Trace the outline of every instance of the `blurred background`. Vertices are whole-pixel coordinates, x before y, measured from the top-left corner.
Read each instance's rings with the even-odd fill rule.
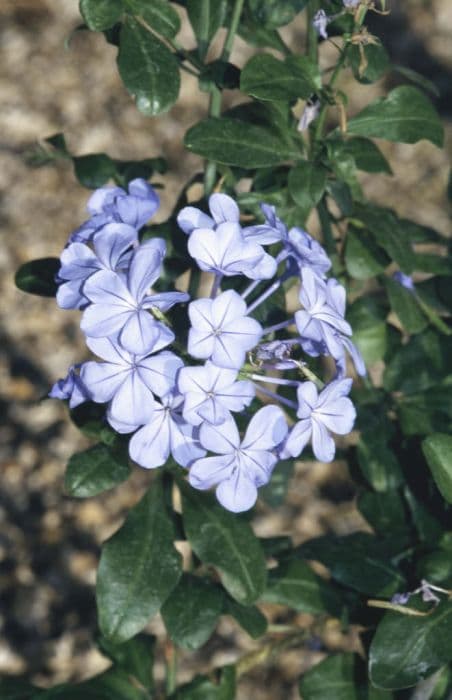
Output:
[[[165,220],[183,184],[202,163],[180,147],[185,129],[206,114],[207,100],[190,76],[183,75],[182,97],[170,113],[151,120],[139,114],[121,83],[115,65],[116,50],[100,35],[78,31],[65,48],[65,41],[81,21],[76,0],[0,0],[0,224],[1,234],[0,259],[0,453],[2,482],[0,492],[0,674],[27,675],[41,686],[87,678],[109,665],[94,646],[95,626],[94,582],[100,543],[118,528],[127,509],[138,500],[150,476],[138,467],[126,485],[93,499],[79,502],[64,496],[63,479],[66,460],[75,451],[88,445],[67,419],[65,407],[54,401],[41,400],[55,380],[65,375],[69,365],[85,358],[85,345],[78,327],[79,313],[61,311],[52,299],[27,296],[14,288],[13,275],[19,265],[33,258],[58,256],[70,232],[86,218],[85,205],[89,193],[76,182],[70,162],[62,160],[36,170],[24,157],[41,139],[63,131],[70,151],[77,155],[103,151],[113,157],[127,160],[158,156],[168,159],[169,173],[154,180],[165,185],[158,220]],[[446,195],[452,138],[452,5],[449,0],[393,0],[390,16],[372,15],[368,28],[383,40],[393,62],[419,71],[435,83],[441,95],[434,100],[446,124],[446,147],[443,152],[424,140],[414,146],[380,143],[393,168],[394,176],[363,176],[363,184],[373,200],[395,208],[398,213],[449,234],[450,207]],[[368,527],[354,507],[354,488],[345,464],[336,462],[330,465],[300,463],[295,469],[286,505],[273,509],[261,504],[257,510],[256,528],[260,535],[290,534],[297,542],[329,531],[341,534]],[[242,680],[240,697],[289,699],[299,672],[323,656],[315,649],[289,650],[275,662]],[[213,639],[198,652],[182,658],[181,680],[188,680],[194,673],[231,661],[257,646],[226,617]],[[343,88],[350,96],[350,114],[395,84],[387,81],[364,87],[344,77]],[[345,639],[333,624],[325,643],[328,648],[359,648],[358,638]],[[304,46],[303,19],[283,31],[292,47]],[[239,39],[231,60],[242,66],[250,51]],[[335,56],[331,44],[320,49],[324,66]],[[281,621],[281,610],[269,605],[264,609],[271,620]],[[188,48],[195,43],[188,29],[180,38]],[[162,637],[163,627],[158,617],[149,627]],[[160,648],[156,676],[164,674]]]

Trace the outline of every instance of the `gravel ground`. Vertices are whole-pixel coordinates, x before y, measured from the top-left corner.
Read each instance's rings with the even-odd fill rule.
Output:
[[[0,566],[1,610],[0,673],[27,674],[41,686],[89,677],[107,665],[92,643],[95,626],[93,587],[100,543],[118,527],[126,510],[138,500],[150,476],[138,468],[126,486],[85,502],[72,501],[63,494],[63,477],[66,458],[87,444],[69,423],[63,407],[56,402],[40,400],[71,363],[84,356],[84,344],[78,326],[78,313],[60,311],[52,300],[28,296],[14,289],[13,274],[19,264],[34,258],[58,255],[69,234],[84,218],[87,192],[78,185],[67,161],[35,170],[26,164],[23,153],[42,138],[64,131],[70,150],[79,155],[104,150],[115,158],[131,159],[162,155],[170,162],[160,218],[164,219],[182,184],[200,164],[198,158],[179,149],[184,129],[206,113],[206,96],[197,95],[194,81],[185,79],[181,100],[171,113],[150,121],[139,114],[122,86],[115,68],[115,49],[105,43],[102,37],[82,32],[75,35],[67,51],[63,41],[80,21],[75,0],[4,0],[0,5],[1,40],[0,87],[0,151],[1,233],[0,264],[1,318],[0,373],[2,487],[0,497]],[[286,505],[273,511],[261,506],[255,522],[260,535],[291,534],[297,542],[328,531],[344,533],[365,527],[354,506],[354,490],[345,464],[297,466]],[[443,153],[425,141],[413,146],[381,144],[392,163],[396,179],[383,176],[362,179],[374,199],[394,207],[400,213],[448,232],[450,211],[444,196],[452,129],[447,123],[448,147]],[[452,8],[447,0],[423,1],[408,0],[388,18],[374,20],[384,31],[394,61],[425,71],[444,88],[438,105],[446,120],[450,117]],[[276,664],[243,679],[239,698],[289,699],[299,672],[321,657],[316,651],[286,651]],[[194,656],[182,658],[181,679],[189,679],[194,670],[228,662],[257,647],[229,620],[223,621],[215,638]],[[384,85],[357,88],[352,94],[351,109],[356,109],[384,90]],[[343,639],[334,626],[327,634],[329,648],[359,648],[357,639]],[[302,25],[289,31],[288,40],[302,42]],[[247,51],[240,43],[234,60],[242,66]],[[279,620],[280,610],[270,606],[265,609],[271,619]],[[149,627],[157,633],[163,629],[158,617]],[[162,662],[158,660],[157,675],[162,676]],[[188,33],[182,41],[193,41]]]

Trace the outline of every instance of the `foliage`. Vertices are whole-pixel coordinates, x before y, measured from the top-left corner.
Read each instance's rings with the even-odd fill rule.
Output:
[[[366,365],[384,367],[382,380],[356,379],[353,394],[359,435],[340,452],[349,465],[358,491],[357,505],[369,526],[368,531],[314,538],[294,549],[289,538],[258,538],[250,516],[227,512],[209,495],[189,486],[182,470],[169,457],[117,532],[103,545],[96,587],[101,649],[113,662],[109,671],[79,685],[66,684],[44,691],[12,678],[0,681],[1,695],[5,700],[95,698],[142,700],[156,697],[152,673],[153,639],[142,633],[151,617],[161,610],[170,648],[197,649],[209,641],[222,614],[231,615],[253,639],[267,635],[256,663],[285,646],[266,624],[266,604],[284,606],[287,620],[293,611],[312,614],[315,623],[305,630],[288,626],[286,643],[308,644],[316,633],[326,658],[303,674],[299,687],[303,699],[407,698],[405,691],[440,670],[438,692],[451,692],[449,628],[451,615],[452,402],[450,396],[452,374],[449,242],[437,230],[400,218],[396,212],[367,200],[360,185],[359,172],[392,174],[391,167],[372,138],[413,144],[425,138],[438,148],[444,140],[441,123],[424,89],[431,90],[429,82],[411,70],[391,66],[385,49],[365,28],[366,16],[378,7],[365,0],[271,0],[185,0],[80,0],[80,11],[87,30],[101,33],[116,47],[119,75],[139,110],[149,118],[166,112],[177,102],[184,71],[197,76],[200,90],[210,94],[209,112],[198,123],[187,125],[184,146],[205,159],[205,170],[193,180],[204,180],[205,198],[215,189],[237,197],[251,225],[262,224],[259,202],[275,204],[278,216],[290,226],[302,227],[315,210],[324,244],[338,278],[353,298],[347,315]],[[121,484],[130,475],[126,430],[112,431],[94,403],[80,407],[70,404],[75,425],[99,443],[69,459],[65,483],[68,495],[84,499]],[[94,189],[112,182],[121,187],[166,171],[164,158],[151,157],[135,162],[118,161],[103,153],[75,156],[68,151],[62,134],[49,138],[33,157],[36,166],[68,158],[81,185]],[[167,223],[140,229],[141,242],[160,235],[170,254],[156,293],[166,293],[183,271],[191,270],[190,293],[197,288],[200,274],[187,252],[176,223],[177,212],[188,203],[188,183]],[[233,700],[245,663],[217,670],[177,687],[174,653],[168,661],[167,697],[176,700]],[[348,69],[359,83],[369,83],[394,70],[416,85],[400,85],[350,117],[345,96],[337,87],[338,76]],[[16,274],[16,285],[25,292],[47,296],[58,294],[60,261],[46,258],[25,263]],[[334,653],[328,649],[321,631],[334,619],[360,636],[366,660],[352,652]],[[340,50],[332,72],[319,69],[319,10],[327,13],[325,26]],[[304,12],[308,18],[305,51],[287,46],[278,30]],[[290,479],[291,458],[261,493],[269,508],[280,504]],[[257,50],[240,69],[229,61],[236,33]],[[258,310],[263,323],[285,308],[282,291]],[[181,45],[177,38],[183,23],[190,23],[197,44],[192,49]],[[226,28],[223,48],[216,60],[208,60],[210,46],[220,27]],[[222,112],[222,91],[230,88],[241,98],[239,107]],[[175,307],[163,320],[186,333],[189,325]],[[173,542],[183,540],[191,552],[189,566],[183,568]],[[174,508],[174,490],[179,494],[181,513]],[[195,204],[207,214],[206,198]],[[298,121],[299,101],[303,101],[304,113]],[[417,273],[429,276],[418,285]],[[322,564],[322,576],[312,562]]]

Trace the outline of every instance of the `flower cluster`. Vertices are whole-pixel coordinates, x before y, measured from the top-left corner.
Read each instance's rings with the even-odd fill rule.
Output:
[[[213,194],[209,200],[210,215],[190,205],[180,211],[176,221],[186,235],[189,254],[200,270],[212,274],[211,294],[191,301],[185,291],[154,291],[166,252],[165,240],[156,237],[140,242],[140,229],[158,209],[158,195],[143,179],[132,180],[127,191],[117,187],[105,187],[94,192],[87,205],[91,218],[72,234],[61,256],[57,302],[63,309],[79,309],[88,348],[99,358],[71,367],[66,378],[55,383],[49,395],[68,400],[71,409],[86,400],[106,405],[106,420],[118,433],[130,434],[129,457],[144,468],[157,468],[171,459],[188,470],[189,483],[198,490],[216,487],[217,498],[224,507],[234,512],[248,510],[256,501],[258,488],[268,482],[279,459],[299,456],[309,442],[317,459],[330,462],[336,453],[332,434],[346,435],[353,427],[356,412],[348,395],[353,381],[345,376],[347,352],[360,375],[366,374],[362,359],[351,340],[351,329],[345,318],[345,290],[336,279],[326,277],[332,264],[321,244],[297,226],[289,230],[271,205],[262,204],[263,223],[242,227],[237,203],[226,194]],[[299,286],[300,309],[280,323],[265,327],[255,317],[257,310],[290,279]],[[188,303],[189,326],[187,348],[183,347],[165,313],[173,306]],[[304,357],[331,357],[335,375],[326,386],[308,370]],[[230,277],[236,278],[235,289],[222,288]]]

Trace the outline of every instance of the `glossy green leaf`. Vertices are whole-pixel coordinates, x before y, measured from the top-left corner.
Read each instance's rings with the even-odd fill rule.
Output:
[[[279,507],[285,500],[290,480],[293,474],[294,464],[294,460],[280,460],[277,464],[273,473],[272,478],[269,483],[260,489],[260,497],[273,508]],[[278,304],[277,299],[272,296],[273,304]],[[285,308],[285,299],[283,299],[283,308]]]
[[[38,697],[38,689],[22,679],[14,677],[4,677],[0,679],[0,697],[4,700],[32,700]]]
[[[358,657],[351,653],[342,653],[329,656],[303,674],[299,684],[300,692],[303,700],[389,700],[393,695],[367,686],[365,674],[357,675]]]
[[[347,234],[345,253],[345,262],[347,270],[351,277],[358,279],[368,279],[382,272],[389,262],[387,256],[378,248],[372,235],[364,229],[360,229],[350,228]]]
[[[252,57],[242,70],[240,81],[240,89],[245,93],[262,100],[277,101],[291,101],[301,97],[307,99],[315,90],[320,88],[321,80],[318,67],[307,58],[303,56],[292,56],[283,61],[276,59],[273,55],[261,53]]]
[[[149,117],[168,111],[177,99],[180,86],[180,76],[177,60],[169,49],[154,35],[150,33],[130,17],[127,22],[121,29],[119,50],[117,62],[121,77],[128,91],[135,96],[138,109]]]
[[[443,144],[444,132],[439,116],[429,100],[418,89],[408,86],[402,86],[396,88],[389,93],[387,97],[378,99],[365,108],[357,115],[348,121],[348,132],[355,135],[382,138],[387,140],[405,143],[414,143],[423,139],[429,140],[440,148]]]
[[[167,0],[124,0],[128,11],[135,15],[140,16],[153,30],[166,38],[173,39],[179,31],[181,26],[180,19],[178,14]]]
[[[178,584],[167,599],[162,608],[161,612],[167,631],[173,642],[184,648],[194,650],[203,645],[210,637],[216,625],[223,608],[224,597],[221,589],[205,579],[188,574],[183,574]]]
[[[254,639],[261,637],[267,631],[267,620],[265,616],[256,606],[248,606],[242,605],[227,595],[223,612],[232,616],[245,631]]]
[[[51,297],[55,297],[58,287],[54,279],[62,264],[58,258],[42,258],[27,262],[20,266],[15,275],[15,284],[21,291],[40,296]]]
[[[376,538],[366,533],[359,532],[344,537],[326,536],[307,541],[299,548],[299,552],[302,557],[319,561],[330,569],[332,577],[340,583],[367,595],[376,596],[390,596],[404,586],[404,578],[390,562],[390,551],[386,543],[379,542]]]
[[[174,693],[169,696],[168,700],[235,700],[236,694],[236,685],[235,670],[234,666],[225,666],[222,670],[219,682],[215,683],[211,679],[204,676],[196,676],[190,683],[180,686]]]
[[[403,500],[398,490],[390,490],[376,493],[365,491],[358,497],[357,504],[358,509],[363,516],[375,531],[383,534],[389,532],[396,534],[406,534],[410,526]]]
[[[81,15],[89,28],[94,31],[102,31],[110,28],[121,18],[124,8],[122,0],[80,0],[79,6]]]
[[[176,585],[181,575],[181,557],[173,547],[174,531],[173,523],[166,508],[163,487],[160,479],[156,479],[139,503],[131,509],[124,524],[104,545],[99,565],[96,589],[100,628],[104,636],[118,642],[125,641],[140,631],[160,608]]]
[[[450,643],[450,630],[452,622],[452,602],[444,601],[427,617],[413,617],[391,612],[386,613],[378,627],[370,648],[369,666],[372,683],[379,688],[388,689],[399,689],[413,686],[439,668],[452,660],[452,647]]]
[[[388,344],[388,336],[385,310],[378,306],[373,298],[369,296],[364,296],[358,298],[349,308],[347,314],[347,318],[353,329],[353,341],[357,346],[363,356],[365,363],[370,365],[382,359],[386,352]]]
[[[88,154],[88,155],[77,157],[73,157],[73,161],[75,174],[80,183],[84,186],[91,189],[95,189],[102,186],[115,176],[116,172],[116,167],[114,162],[110,157],[105,154]]]
[[[391,65],[391,69],[406,78],[426,91],[429,92],[435,97],[439,98],[441,96],[441,92],[437,87],[434,82],[418,72],[406,66],[399,65],[392,63]]]
[[[257,125],[229,118],[210,118],[200,122],[187,131],[184,141],[186,148],[204,157],[220,163],[250,169],[272,166],[290,159],[298,155],[296,151],[274,132]]]
[[[422,557],[418,563],[417,569],[419,580],[426,579],[430,582],[446,588],[450,588],[452,584],[452,561],[451,552],[444,549],[437,549]]]
[[[322,166],[308,161],[300,162],[290,171],[288,181],[289,191],[293,199],[302,210],[308,214],[310,210],[318,204],[325,190],[326,185],[327,173],[326,169]]]
[[[69,460],[66,471],[64,484],[67,492],[70,496],[81,498],[91,497],[112,488],[127,479],[130,473],[127,450],[114,450],[101,443],[81,452],[74,454]]]
[[[227,0],[187,0],[186,5],[188,16],[198,42],[197,50],[201,58],[204,59],[211,40],[217,31],[222,25],[226,17],[228,3]]]
[[[335,595],[331,586],[314,574],[312,570],[304,560],[290,559],[280,564],[276,569],[270,569],[267,586],[262,596],[261,601],[285,605],[299,612],[305,612],[315,614],[321,614],[327,612],[333,615],[340,615],[340,601]]]
[[[398,487],[403,481],[403,474],[399,463],[394,453],[382,439],[380,435],[365,431],[361,435],[357,448],[357,456],[360,467],[365,477],[372,487],[378,492],[384,492]]]
[[[443,497],[448,503],[452,503],[452,436],[447,434],[436,433],[426,438],[422,443],[422,450],[429,466],[436,484]]]
[[[392,356],[386,366],[383,378],[384,386],[387,391],[400,391],[406,394],[421,392],[444,381],[445,376],[452,374],[452,342],[448,339],[441,338],[435,331],[428,330],[411,338],[408,343],[399,348]]]
[[[249,0],[248,3],[250,9],[255,20],[267,27],[274,28],[287,24],[293,20],[297,14],[303,10],[307,3],[307,0]]]
[[[218,504],[212,494],[196,491],[186,483],[181,481],[183,520],[186,533],[195,553],[203,563],[212,565],[219,571],[223,585],[235,600],[243,604],[251,604],[259,598],[265,588],[266,580],[266,568],[262,547],[245,519],[227,511]]]
[[[148,691],[152,691],[154,687],[153,672],[153,666],[155,637],[145,634],[139,634],[132,639],[120,644],[115,644],[110,640],[102,638],[99,641],[100,650],[109,657],[114,662],[116,667],[134,678]]]
[[[392,172],[390,165],[378,147],[369,139],[362,137],[353,137],[346,140],[336,140],[333,152],[335,157],[341,157],[342,153],[352,156],[358,169],[366,172],[375,173],[381,172],[391,174]]]
[[[70,418],[83,435],[91,439],[98,440],[110,447],[116,446],[120,444],[120,439],[118,434],[105,422],[105,406],[91,402],[85,402],[70,411]]]
[[[385,284],[390,304],[392,309],[399,319],[405,329],[410,333],[418,333],[424,330],[428,324],[428,320],[420,307],[415,294],[411,291],[402,286],[399,282],[387,277],[385,280]]]
[[[392,261],[397,262],[404,273],[408,274],[413,271],[415,261],[411,238],[411,228],[405,226],[405,221],[399,219],[391,210],[374,205],[368,204],[355,204],[355,215],[365,226],[372,234],[377,244],[383,248]]]
[[[352,44],[347,54],[353,74],[356,80],[365,84],[374,82],[379,79],[387,72],[390,67],[390,63],[388,54],[385,48],[380,44],[369,44],[364,47]]]

